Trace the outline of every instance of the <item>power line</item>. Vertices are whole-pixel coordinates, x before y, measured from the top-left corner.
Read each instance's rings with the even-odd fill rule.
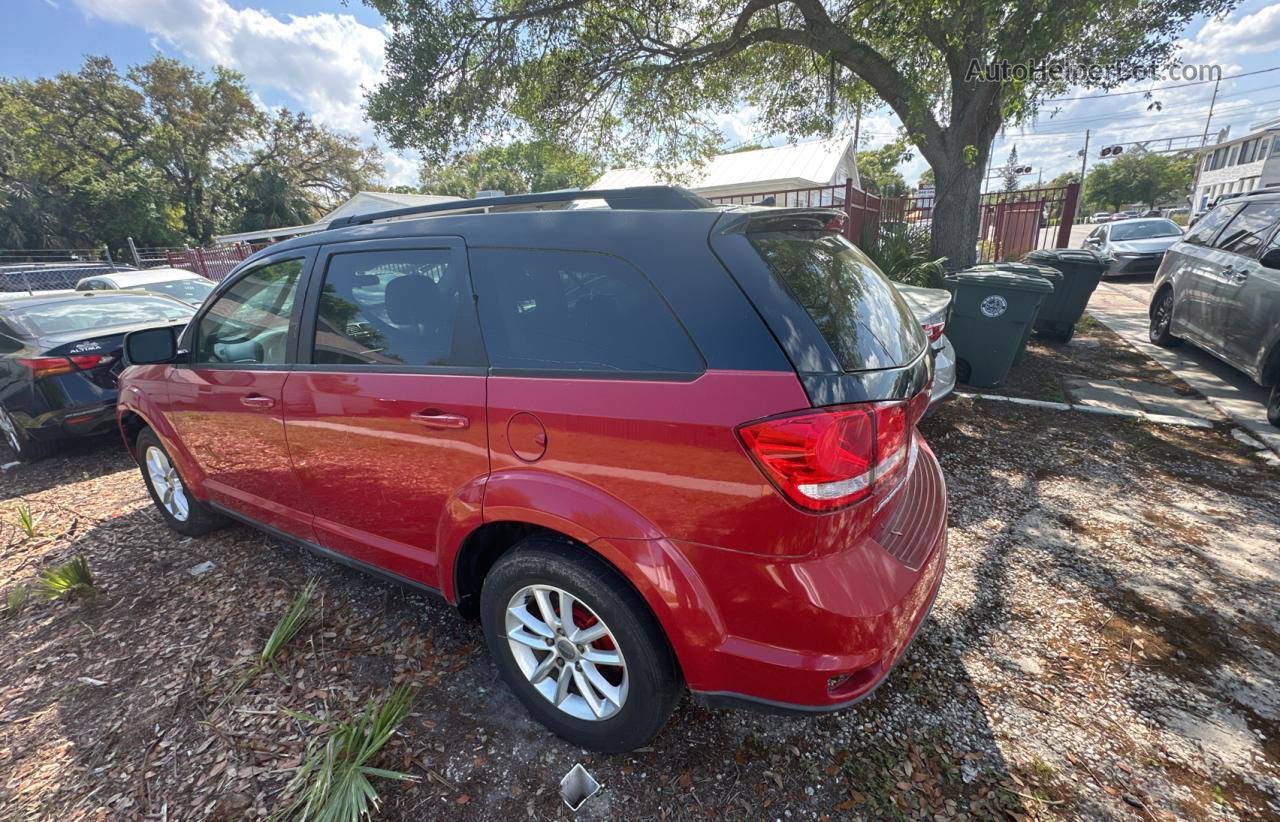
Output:
[[[1203,109],[1205,102],[1183,104],[1162,107],[1151,112],[1132,112],[1128,114],[1110,115],[1101,115],[1085,117],[1075,117],[1059,119],[1050,116],[1045,122],[1055,125],[1063,125],[1104,120],[1141,118],[1150,115],[1194,109]],[[1231,94],[1220,94],[1218,99],[1280,88],[1280,84],[1274,84]],[[1236,106],[1244,108],[1269,104],[1275,100],[1265,101],[1242,101]]]
[[[1074,97],[1055,98],[1043,101],[1047,103],[1099,99],[1111,97],[1139,94],[1148,94],[1154,91],[1176,88],[1183,88],[1262,74],[1276,71],[1280,71],[1280,66],[1279,66],[1206,80],[1155,87],[1144,90],[1105,93],[1103,94]]]

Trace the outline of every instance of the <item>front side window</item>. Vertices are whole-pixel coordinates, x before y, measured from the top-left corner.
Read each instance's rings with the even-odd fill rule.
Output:
[[[658,293],[639,271],[617,257],[589,252],[489,248],[469,251],[485,344],[492,367],[513,369],[592,372],[700,373],[705,365],[689,338]]]
[[[215,300],[199,322],[196,334],[193,362],[202,364],[281,365],[286,363],[288,333],[291,314],[303,265],[300,258],[269,263],[241,277]]]
[[[1237,203],[1230,203],[1215,208],[1202,218],[1184,239],[1185,242],[1196,245],[1206,245],[1210,243],[1222,227],[1234,216],[1241,206]]]
[[[1215,244],[1219,249],[1242,255],[1252,256],[1262,244],[1280,219],[1280,202],[1253,203],[1244,208],[1224,229]]]
[[[447,249],[424,249],[350,252],[332,255],[328,264],[320,297],[311,361],[318,364],[438,366],[478,364],[465,335],[455,333],[460,316],[471,309],[465,273],[452,263],[452,252]]]

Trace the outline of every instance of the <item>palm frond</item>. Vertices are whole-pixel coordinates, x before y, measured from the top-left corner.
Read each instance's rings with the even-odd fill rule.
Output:
[[[29,538],[36,536],[36,531],[32,513],[30,507],[24,504],[19,506],[17,510],[18,518],[18,528]]]
[[[274,665],[275,658],[282,649],[301,630],[314,614],[315,610],[311,603],[318,584],[316,578],[311,578],[291,603],[285,613],[281,616],[259,655],[259,666],[264,667]]]
[[[19,615],[24,609],[29,599],[30,589],[25,585],[20,584],[9,590],[6,596],[6,601],[3,614],[7,617],[11,617]]]
[[[93,578],[87,562],[83,556],[77,556],[54,568],[40,572],[39,583],[43,598],[49,601],[62,599],[89,598],[96,594]]]
[[[391,690],[380,700],[371,699],[353,719],[334,720],[288,711],[289,716],[323,726],[325,730],[323,742],[311,744],[304,760],[286,789],[290,801],[273,815],[273,819],[292,817],[303,822],[356,822],[371,815],[378,806],[379,798],[370,778],[414,780],[412,775],[375,767],[370,765],[410,712],[414,696],[412,689],[405,684]]]

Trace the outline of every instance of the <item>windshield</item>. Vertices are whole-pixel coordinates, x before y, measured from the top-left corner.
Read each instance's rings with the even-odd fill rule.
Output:
[[[119,326],[186,321],[195,312],[191,307],[170,300],[146,296],[126,296],[112,297],[96,295],[92,297],[81,296],[56,302],[43,303],[22,307],[15,312],[18,319],[36,335],[53,335],[77,331],[91,331]]]
[[[128,287],[132,290],[146,290],[165,294],[195,305],[199,304],[211,293],[215,286],[214,282],[203,279],[186,278],[167,281],[149,283]]]
[[[1161,219],[1127,224],[1118,224],[1112,227],[1110,240],[1115,241],[1123,241],[1180,236],[1182,232],[1177,224],[1169,220]]]
[[[911,363],[924,347],[924,338],[909,308],[888,280],[864,254],[841,236],[818,231],[761,231],[747,234],[752,244],[808,314],[846,371],[898,367]]]

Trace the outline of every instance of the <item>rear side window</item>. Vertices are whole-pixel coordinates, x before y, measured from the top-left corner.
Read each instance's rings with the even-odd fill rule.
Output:
[[[897,367],[910,364],[926,345],[919,324],[892,285],[866,256],[841,236],[825,232],[792,230],[751,232],[747,235],[755,248],[811,318],[844,369],[850,371]]]
[[[1216,242],[1216,246],[1226,251],[1248,256],[1253,256],[1280,219],[1280,202],[1253,203],[1245,207],[1228,225]]]
[[[452,264],[452,252],[447,249],[369,251],[335,254],[329,260],[320,297],[312,357],[312,363],[385,365],[435,366],[480,364],[468,335],[455,333],[461,312],[471,310],[469,289],[465,284],[465,274]]]
[[[665,302],[640,271],[615,256],[588,252],[490,248],[470,250],[469,255],[486,349],[493,367],[510,369],[626,373],[700,373],[704,368],[703,360]]]
[[[1183,239],[1184,242],[1196,245],[1206,245],[1210,244],[1221,228],[1236,214],[1240,207],[1238,203],[1220,205],[1202,218]]]

